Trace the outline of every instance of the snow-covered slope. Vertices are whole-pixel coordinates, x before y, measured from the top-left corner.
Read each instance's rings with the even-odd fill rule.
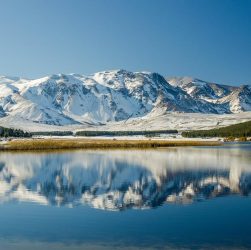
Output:
[[[217,103],[229,103],[230,108],[231,112],[236,113],[242,112],[245,111],[250,111],[251,109],[251,86],[245,85],[243,85],[238,88],[237,88],[228,95],[223,97],[218,100],[217,99]]]
[[[181,88],[183,90],[193,98],[197,100],[203,100],[207,102],[218,104],[225,107],[229,112],[233,113],[237,113],[245,111],[251,111],[251,86],[245,85],[239,86],[241,87],[236,87],[207,82],[199,79],[188,77],[173,77],[166,80],[173,86]]]
[[[88,76],[76,74],[70,74],[66,75],[62,74],[47,76],[39,79],[31,80],[14,77],[0,77],[0,121],[9,121],[9,123],[16,123],[27,122],[62,126],[69,125],[77,125],[94,126],[107,124],[111,122],[126,121],[129,119],[136,119],[145,117],[149,117],[153,118],[157,115],[168,112],[191,113],[218,114],[226,114],[251,110],[251,104],[250,86],[233,87],[208,83],[196,79],[184,78],[173,78],[167,80],[157,73],[141,72],[131,72],[124,70],[114,70],[101,72]]]

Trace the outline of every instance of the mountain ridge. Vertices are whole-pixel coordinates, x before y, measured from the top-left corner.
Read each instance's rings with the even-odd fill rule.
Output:
[[[121,69],[115,70],[98,72],[88,76],[77,74],[56,74],[32,80],[15,77],[8,77],[0,76],[0,119],[9,116],[36,123],[63,126],[66,125],[83,124],[102,125],[112,122],[125,121],[131,118],[140,118],[165,112],[192,113],[215,114],[227,114],[251,111],[251,85],[244,85],[237,87],[206,82],[195,78],[184,77],[182,78],[166,78],[158,73],[144,72],[132,72]]]

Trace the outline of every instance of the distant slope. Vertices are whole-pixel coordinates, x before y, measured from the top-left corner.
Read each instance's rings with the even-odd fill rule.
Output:
[[[209,129],[231,125],[237,122],[245,122],[251,120],[251,112],[244,112],[232,114],[221,114],[223,115],[216,114],[194,113],[166,112],[159,110],[155,112],[152,112],[142,117],[131,118],[124,120],[112,122],[108,122],[104,125],[96,124],[73,124],[63,126],[38,123],[12,116],[6,116],[0,119],[0,126],[12,128],[17,128],[31,132],[50,132],[61,131],[59,132],[70,131],[74,132],[86,130],[87,131],[138,131],[169,130],[174,130],[183,131]]]
[[[184,132],[182,132],[182,136],[187,137],[191,137],[189,138],[196,137],[231,137],[229,136],[238,137],[244,137],[251,136],[251,121],[246,122],[242,123],[241,123],[217,129],[205,130],[199,130]]]

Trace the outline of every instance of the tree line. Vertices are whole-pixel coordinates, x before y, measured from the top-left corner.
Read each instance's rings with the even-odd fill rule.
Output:
[[[20,129],[14,129],[10,128],[0,127],[0,137],[31,137],[31,134]]]
[[[188,131],[182,132],[182,136],[185,137],[193,138],[198,137],[250,137],[251,135],[251,121],[249,121],[247,122],[239,123],[234,125],[226,126],[227,127],[218,128],[207,130],[200,130]]]
[[[40,131],[36,132],[32,132],[31,134],[35,136],[69,136],[73,135],[73,132],[71,131],[45,131],[39,132]]]
[[[80,131],[76,132],[76,136],[130,136],[135,135],[156,136],[162,134],[176,134],[179,132],[176,130],[157,130],[147,131],[141,130],[143,131]]]

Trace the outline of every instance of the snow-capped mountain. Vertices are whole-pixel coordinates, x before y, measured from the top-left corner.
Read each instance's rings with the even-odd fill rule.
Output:
[[[251,111],[251,86],[245,85],[239,86],[241,87],[236,87],[207,82],[199,79],[188,77],[175,77],[173,78],[168,78],[167,81],[173,86],[181,88],[183,90],[193,98],[197,100],[203,100],[207,102],[221,105],[226,107],[227,110],[232,113],[237,113],[245,111]]]
[[[131,118],[143,117],[147,115],[163,112],[207,113],[218,114],[226,114],[251,110],[251,86],[233,87],[208,83],[196,79],[184,78],[174,78],[166,80],[164,77],[157,73],[141,72],[131,72],[124,70],[114,70],[101,72],[88,76],[73,74],[64,75],[64,74],[53,75],[33,80],[19,78],[17,77],[0,77],[0,117],[11,117],[17,120],[29,121],[34,123],[58,125],[83,124],[94,124],[96,125],[105,124],[112,121],[122,121]]]
[[[251,191],[251,181],[250,162],[247,156],[249,151],[245,152],[246,156],[241,158],[223,151],[217,153],[217,149],[208,150],[207,155],[201,154],[201,150],[193,149],[188,151],[177,150],[161,151],[98,151],[80,152],[57,154],[14,154],[10,157],[4,154],[0,155],[0,202],[6,202],[15,200],[33,202],[49,205],[65,205],[74,206],[82,204],[87,204],[95,208],[111,210],[122,210],[130,208],[146,209],[159,206],[163,204],[172,202],[185,203],[204,200],[220,196],[234,194],[249,195]]]

